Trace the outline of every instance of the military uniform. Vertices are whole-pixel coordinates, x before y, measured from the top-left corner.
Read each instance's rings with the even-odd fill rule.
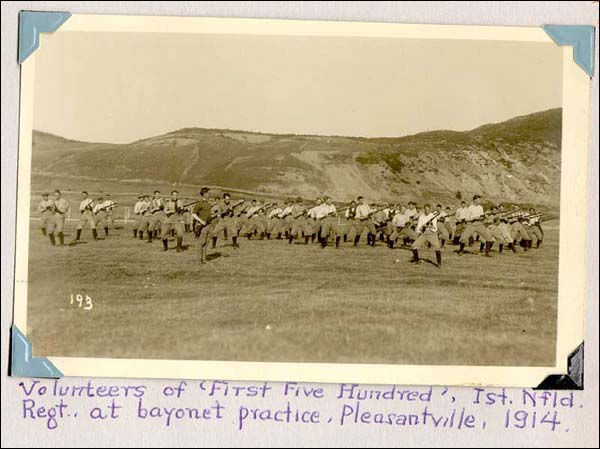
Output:
[[[367,231],[367,244],[374,245],[376,230],[374,223],[371,217],[373,211],[368,204],[360,204],[356,207],[355,220],[354,225],[356,233],[354,241],[354,244],[357,245],[363,232]]]
[[[105,235],[108,235],[108,228],[107,213],[106,208],[109,206],[103,201],[99,201],[94,204],[93,210],[96,226],[98,228],[104,227]]]
[[[529,246],[529,242],[531,239],[529,235],[523,224],[525,220],[524,215],[521,211],[521,213],[511,220],[511,235],[513,242],[515,246],[520,242],[522,242],[524,249],[527,250]]]
[[[419,256],[418,251],[427,241],[435,251],[436,257],[437,265],[441,267],[441,257],[440,244],[438,236],[437,214],[432,212],[433,213],[423,214],[418,218],[416,231],[418,235],[411,248],[413,253],[413,262],[419,262]]]
[[[177,246],[177,252],[181,251],[183,249],[182,242],[184,230],[183,223],[182,208],[183,204],[181,200],[177,199],[178,200],[169,199],[164,206],[165,220],[162,229],[161,238],[163,242],[163,247],[165,251],[168,250],[168,238],[171,228],[175,230]]]
[[[485,248],[485,254],[489,256],[489,252],[493,243],[493,238],[484,223],[484,213],[482,205],[472,204],[467,209],[465,219],[465,227],[460,238],[460,249],[459,254],[463,254],[465,245],[469,243],[469,238],[476,234],[479,235]]]
[[[149,207],[149,214],[150,212],[148,227],[150,232],[152,232],[154,236],[158,237],[162,231],[163,223],[166,218],[164,211],[163,199],[155,197],[150,200]]]
[[[89,225],[90,229],[91,229],[94,240],[97,239],[96,222],[93,210],[95,206],[95,201],[90,198],[86,198],[80,202],[79,209],[81,216],[76,228],[76,236],[75,240],[79,240],[81,235],[82,230],[85,225]]]
[[[53,199],[45,199],[40,202],[38,206],[38,211],[40,214],[40,223],[42,232],[45,237],[47,234],[47,230],[49,223],[52,219],[53,215],[54,201]]]
[[[216,209],[218,219],[214,225],[214,228],[212,232],[213,238],[217,238],[220,233],[223,233],[225,238],[231,237],[232,238],[237,238],[238,230],[238,225],[237,218],[235,215],[234,203],[222,201]]]
[[[305,243],[307,244],[310,237],[313,232],[313,229],[308,219],[305,215],[305,208],[300,204],[297,203],[292,206],[292,212],[293,222],[289,238],[289,243],[291,244],[294,238],[298,238],[303,235],[305,239]]]
[[[324,248],[326,246],[331,235],[335,240],[336,247],[339,246],[341,236],[340,233],[340,229],[338,223],[337,210],[334,204],[323,203],[317,212],[317,218],[320,222],[320,233],[321,243]]]
[[[399,239],[402,239],[404,244],[407,244],[409,240],[414,241],[418,238],[417,232],[411,228],[411,218],[404,212],[395,215],[391,222],[392,226],[392,232],[389,238],[389,245],[387,246],[393,247],[394,243]]]
[[[251,206],[246,213],[246,217],[244,225],[240,233],[248,236],[249,239],[255,233],[263,237],[266,230],[263,219],[259,214],[259,213],[263,206],[256,205],[258,206]]]
[[[143,213],[148,209],[148,203],[139,197],[138,201],[134,204],[134,213],[133,220],[134,218],[133,233],[134,237],[137,237],[138,232],[141,226],[143,217]]]
[[[53,215],[51,220],[49,220],[48,225],[48,232],[50,241],[52,245],[55,245],[55,240],[54,236],[55,232],[58,236],[61,247],[64,243],[64,235],[63,233],[66,216],[70,209],[70,206],[67,200],[63,198],[58,199],[54,201]]]
[[[213,231],[214,226],[212,222],[213,217],[212,212],[212,206],[206,198],[202,197],[194,206],[192,213],[194,219],[197,217],[200,221],[196,230],[196,234],[199,240],[199,250],[201,263],[206,263],[206,248]]]
[[[268,221],[266,233],[269,239],[273,233],[278,236],[276,237],[280,239],[283,232],[283,220],[281,216],[283,213],[283,209],[279,207],[275,207],[275,208],[268,212]]]

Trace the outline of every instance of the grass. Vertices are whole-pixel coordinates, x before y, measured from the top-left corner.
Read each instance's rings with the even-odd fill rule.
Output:
[[[95,357],[310,362],[547,366],[554,364],[557,308],[558,230],[549,230],[543,247],[527,253],[495,253],[488,259],[474,253],[460,257],[453,253],[454,247],[443,249],[444,266],[440,269],[426,262],[416,267],[408,262],[411,251],[364,245],[322,249],[317,245],[289,245],[283,241],[242,241],[238,251],[221,239],[208,265],[198,266],[197,241],[187,233],[183,243],[191,245],[185,253],[161,252],[160,241],[149,244],[133,238],[129,228],[116,231],[103,241],[92,242],[89,229],[82,235],[88,242],[68,247],[51,247],[39,230],[37,222],[32,222],[30,242],[28,332],[36,355]],[[68,303],[71,293],[87,294],[93,298],[94,308],[88,312]],[[67,242],[74,237],[73,222],[67,226]],[[422,258],[433,259],[432,250],[422,250]]]

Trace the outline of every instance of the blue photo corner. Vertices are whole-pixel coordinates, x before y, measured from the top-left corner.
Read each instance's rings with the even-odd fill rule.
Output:
[[[11,359],[10,374],[14,377],[56,378],[63,378],[62,372],[55,367],[55,365],[46,358],[40,357],[33,357],[32,352],[32,345],[30,340],[20,331],[16,325],[13,325],[11,335]]]
[[[563,46],[568,45],[573,47],[573,57],[575,62],[591,77],[593,77],[594,71],[594,60],[595,54],[594,50],[595,40],[595,27],[590,25],[543,25],[543,29],[557,45]]]
[[[20,11],[19,16],[18,56],[19,64],[23,63],[39,46],[39,33],[44,32],[54,32],[72,15],[68,12],[50,12],[28,11]]]

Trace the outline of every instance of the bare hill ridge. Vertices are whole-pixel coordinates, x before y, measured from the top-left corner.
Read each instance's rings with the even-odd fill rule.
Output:
[[[34,130],[32,166],[34,173],[74,176],[107,180],[161,181],[176,184],[219,185],[242,189],[283,194],[309,196],[328,194],[342,201],[361,194],[372,200],[440,199],[455,198],[457,191],[466,196],[476,192],[497,200],[509,200],[557,206],[559,202],[560,158],[562,109],[553,109],[511,119],[501,123],[485,125],[470,131],[462,132],[442,130],[395,138],[375,138],[274,134],[218,129],[186,128],[127,144],[113,144],[78,142]]]

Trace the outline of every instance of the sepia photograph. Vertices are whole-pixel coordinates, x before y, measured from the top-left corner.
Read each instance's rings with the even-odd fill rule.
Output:
[[[232,31],[241,21],[214,20],[201,32],[191,31],[195,24],[171,17],[177,31],[144,31],[138,26],[97,28],[75,15],[55,32],[42,34],[39,47],[23,66],[20,164],[18,251],[25,281],[15,297],[15,316],[33,346],[33,355],[75,366],[84,358],[97,367],[102,360],[243,362],[231,377],[270,379],[269,366],[289,363],[288,378],[326,380],[326,375],[303,375],[292,367],[340,365],[348,375],[368,366],[374,383],[383,381],[378,366],[392,377],[392,366],[431,367],[445,384],[443,366],[555,369],[566,365],[565,353],[575,349],[560,322],[583,335],[582,299],[574,285],[571,308],[560,306],[559,271],[584,265],[566,238],[585,238],[566,202],[576,207],[583,199],[565,195],[579,165],[564,161],[581,153],[575,145],[565,146],[568,94],[565,85],[586,78],[567,50],[553,42],[541,29],[523,29],[535,38],[517,39],[514,28],[504,38],[502,28],[382,25],[372,24],[354,33],[350,24],[322,24],[306,34],[296,21],[246,21],[261,32]],[[471,374],[467,379],[489,382],[487,376]],[[247,372],[245,363],[268,364]]]

